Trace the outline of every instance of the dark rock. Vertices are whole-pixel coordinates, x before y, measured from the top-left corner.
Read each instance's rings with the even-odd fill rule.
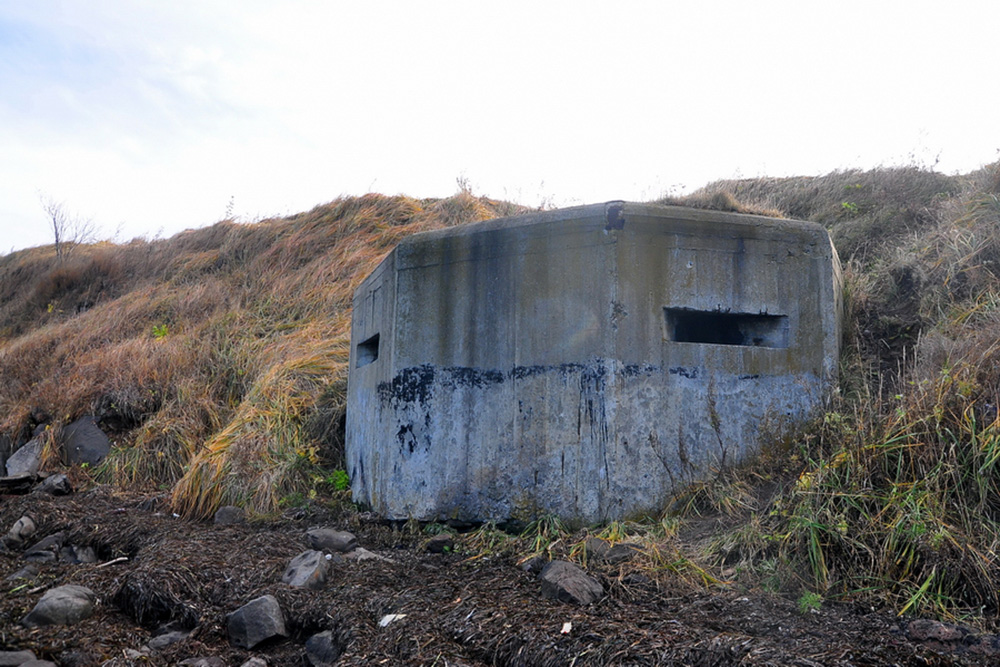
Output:
[[[34,438],[26,443],[16,451],[7,459],[6,464],[7,476],[13,477],[27,474],[32,476],[37,474],[40,465],[43,446],[43,441],[39,438]]]
[[[147,646],[153,650],[161,650],[166,647],[181,641],[187,639],[190,633],[183,631],[174,631],[158,635],[148,641]]]
[[[917,619],[910,622],[907,626],[907,635],[909,639],[916,641],[961,642],[968,636],[973,634],[971,630],[953,624],[927,619]]]
[[[603,556],[603,561],[610,564],[618,564],[632,559],[635,555],[641,551],[641,546],[630,543],[621,543],[611,547]]]
[[[11,581],[18,579],[25,579],[32,580],[39,574],[40,569],[35,563],[29,563],[6,577],[6,580]]]
[[[521,569],[528,573],[536,575],[540,574],[549,561],[545,555],[538,554],[524,560],[521,564]]]
[[[444,553],[451,552],[454,548],[454,541],[450,535],[446,533],[441,533],[434,536],[427,541],[424,546],[426,550],[431,553]]]
[[[268,667],[268,662],[264,659],[260,657],[252,657],[240,665],[240,667]]]
[[[356,536],[349,532],[345,531],[339,531],[328,528],[321,528],[308,531],[307,535],[311,548],[318,550],[326,550],[343,553],[351,552],[358,547],[358,542]]]
[[[622,581],[625,585],[640,588],[649,589],[655,587],[654,582],[647,576],[641,573],[637,573],[633,572],[628,574],[622,578]]]
[[[217,525],[232,525],[244,523],[246,520],[244,510],[240,507],[228,505],[218,509],[214,516],[214,523]]]
[[[64,535],[61,531],[43,539],[27,549],[23,554],[23,558],[35,562],[53,562],[59,559],[59,555],[64,541]]]
[[[589,537],[584,543],[587,560],[600,561],[611,548],[607,541],[596,537]]]
[[[56,663],[50,661],[44,660],[40,660],[36,659],[21,663],[20,667],[57,667]]]
[[[72,545],[74,557],[73,563],[78,564],[89,564],[98,562],[97,554],[94,548],[89,546]]]
[[[556,560],[546,565],[539,576],[542,582],[542,593],[547,597],[581,605],[587,605],[600,599],[604,594],[603,586],[574,564],[564,561]]]
[[[72,486],[68,478],[65,474],[60,473],[46,477],[44,481],[35,489],[35,491],[55,496],[62,496],[72,494],[73,490]]]
[[[227,667],[226,662],[222,659],[215,656],[211,656],[209,657],[196,657],[186,659],[177,664],[181,667]]]
[[[71,464],[86,464],[90,466],[95,466],[102,462],[110,451],[111,445],[110,441],[97,425],[95,418],[91,416],[81,418],[67,426],[62,433],[62,445],[67,461]]]
[[[329,667],[336,663],[343,651],[343,647],[335,640],[332,631],[325,631],[312,636],[305,642],[306,658],[310,667]]]
[[[50,590],[45,593],[32,610],[22,621],[22,625],[29,627],[52,625],[71,625],[87,618],[93,614],[94,608],[95,594],[88,588],[76,585],[65,585]]]
[[[17,520],[9,530],[3,539],[3,543],[10,548],[18,548],[34,534],[36,530],[36,526],[33,520],[27,516],[23,516]]]
[[[311,550],[302,553],[293,559],[288,566],[282,578],[283,582],[294,587],[303,587],[317,590],[323,588],[327,578],[328,562],[322,551]]]
[[[287,636],[283,614],[277,599],[270,595],[266,595],[253,600],[229,615],[227,622],[229,639],[232,644],[241,648],[250,649],[265,641],[277,637],[283,637]]]
[[[0,651],[0,667],[13,667],[21,665],[27,662],[36,660],[36,656],[30,651]]]

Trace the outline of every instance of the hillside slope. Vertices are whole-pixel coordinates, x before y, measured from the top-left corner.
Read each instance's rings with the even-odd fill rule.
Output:
[[[821,177],[719,181],[673,203],[812,219],[828,227],[845,264],[849,310],[840,394],[825,420],[796,441],[776,443],[756,461],[689,490],[671,510],[739,516],[738,528],[712,537],[701,556],[751,586],[770,581],[780,590],[836,598],[871,598],[904,610],[988,618],[999,609],[1000,574],[994,564],[1000,543],[1000,309],[1000,162],[970,175],[948,176],[913,168],[837,172]],[[76,480],[94,479],[134,491],[169,493],[173,510],[188,517],[208,517],[220,504],[239,504],[260,515],[307,502],[342,485],[342,430],[351,298],[354,287],[401,238],[413,232],[522,212],[515,206],[462,192],[446,200],[424,200],[376,195],[340,199],[299,215],[247,224],[225,221],[164,240],[77,246],[60,262],[49,246],[0,257],[0,451],[9,451],[38,431],[45,434],[49,467],[57,465],[54,443],[61,428],[82,415],[94,414],[117,445],[98,470],[70,469]]]
[[[351,300],[354,287],[401,238],[414,232],[521,212],[520,208],[462,192],[446,200],[425,200],[377,195],[340,199],[299,215],[247,224],[224,221],[163,240],[77,246],[60,262],[51,246],[22,251],[0,260],[0,451],[17,445],[44,428],[50,465],[56,455],[52,444],[61,428],[82,415],[94,415],[116,444],[105,464],[93,472],[99,480],[137,489],[171,490],[176,510],[190,516],[208,516],[221,504],[238,504],[256,512],[269,512],[310,492],[340,464]]]

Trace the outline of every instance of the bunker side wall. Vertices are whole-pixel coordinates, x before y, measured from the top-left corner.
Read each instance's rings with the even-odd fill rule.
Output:
[[[737,461],[756,445],[761,432],[779,432],[799,423],[820,406],[828,386],[834,336],[824,329],[835,307],[829,242],[821,228],[798,225],[748,225],[668,218],[641,207],[626,207],[621,229],[608,229],[604,214],[451,236],[439,233],[401,245],[376,284],[393,283],[395,308],[379,311],[393,323],[378,325],[393,335],[386,366],[352,368],[348,416],[349,463],[355,497],[390,518],[495,519],[551,513],[583,522],[620,518],[658,508],[678,484],[703,477],[720,465]],[[736,314],[734,329],[763,322],[776,330],[760,337],[763,343],[723,344],[672,340],[667,308],[684,317],[691,312]],[[363,321],[351,345],[373,334]]]

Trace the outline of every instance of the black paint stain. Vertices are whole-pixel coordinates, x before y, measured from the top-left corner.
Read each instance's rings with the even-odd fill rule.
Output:
[[[678,375],[690,379],[694,379],[698,378],[699,372],[699,368],[687,368],[678,366],[668,369],[668,372],[673,375]]]
[[[659,372],[660,368],[651,364],[628,364],[623,367],[622,374],[625,377],[630,377],[647,376]]]
[[[413,431],[412,424],[406,424],[401,426],[396,435],[397,439],[400,443],[401,451],[406,448],[410,454],[414,453],[416,447],[417,441]]]
[[[430,397],[431,389],[435,376],[435,368],[431,365],[424,365],[404,369],[389,382],[378,383],[377,390],[381,403],[386,404],[391,402],[396,404],[417,403],[426,403]]]

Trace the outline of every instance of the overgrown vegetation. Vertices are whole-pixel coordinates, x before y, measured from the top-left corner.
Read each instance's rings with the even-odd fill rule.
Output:
[[[797,442],[778,444],[749,467],[721,472],[719,479],[696,490],[718,511],[743,518],[738,527],[715,538],[712,553],[740,581],[795,595],[804,608],[814,608],[824,599],[864,600],[903,613],[930,614],[994,625],[1000,606],[1000,570],[996,566],[1000,536],[1000,428],[996,407],[1000,398],[1000,163],[963,177],[948,177],[913,168],[837,173],[814,179],[764,179],[712,183],[694,198],[726,196],[826,224],[846,264],[849,304],[840,392],[825,419]],[[771,501],[747,505],[745,489],[777,483],[781,489]]]
[[[315,492],[317,484],[342,488],[344,481],[329,471],[342,468],[342,433],[351,299],[354,287],[400,239],[414,232],[520,212],[515,206],[474,196],[466,189],[445,200],[424,200],[376,195],[340,199],[296,216],[247,224],[224,221],[165,240],[75,245],[70,255],[51,246],[26,250],[0,258],[0,429],[10,443],[22,442],[42,425],[54,432],[81,415],[94,414],[118,446],[95,474],[99,480],[133,488],[170,491],[175,510],[193,518],[211,514],[220,504],[239,504],[256,513],[269,513]]]
[[[521,559],[537,554],[587,562],[586,538],[635,545],[641,565],[652,575],[715,585],[754,587],[787,595],[806,613],[835,600],[860,600],[902,613],[932,614],[990,624],[1000,611],[1000,421],[1000,162],[966,176],[946,176],[917,168],[837,172],[823,177],[721,181],[670,203],[815,220],[829,229],[844,263],[848,304],[840,389],[826,417],[798,439],[775,443],[757,459],[683,491],[661,516],[570,533],[558,521],[544,516],[514,537],[490,523],[460,538],[469,559],[501,554]],[[227,502],[264,514],[312,502],[318,492],[345,498],[341,443],[351,295],[356,285],[400,238],[418,231],[521,212],[517,207],[473,195],[466,188],[445,201],[374,195],[340,199],[296,216],[241,225],[228,220],[166,240],[77,245],[59,262],[52,246],[0,257],[0,445],[19,443],[43,426],[50,460],[58,430],[77,417],[92,413],[117,442],[111,457],[92,474],[100,481],[170,495],[175,511],[201,518]],[[708,518],[730,527],[684,542],[684,531]]]

